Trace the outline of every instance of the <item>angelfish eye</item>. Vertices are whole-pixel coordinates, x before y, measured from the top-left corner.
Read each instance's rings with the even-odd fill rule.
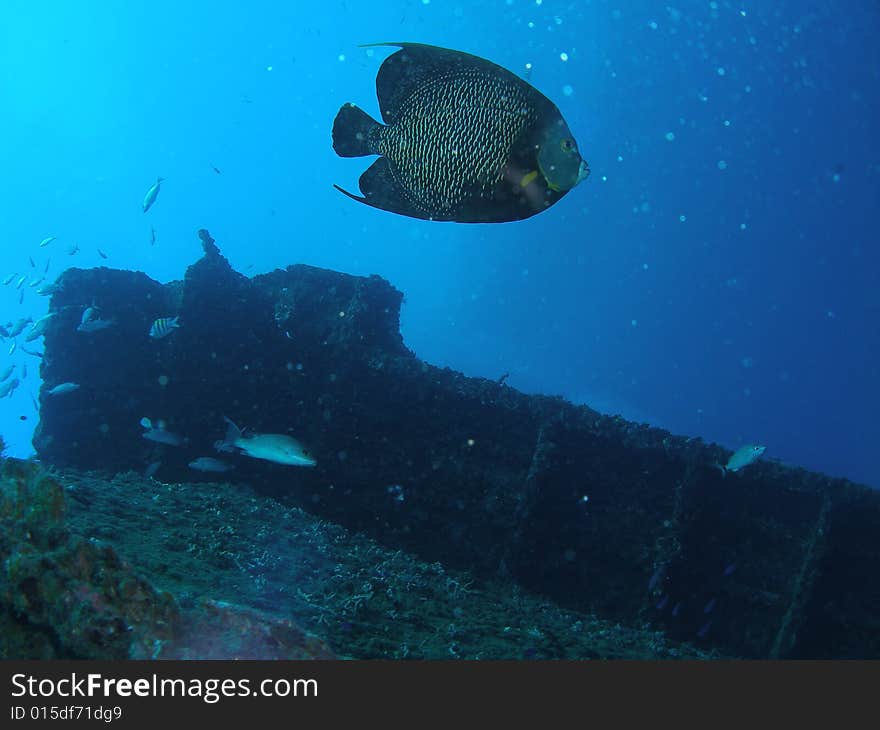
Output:
[[[574,148],[574,144],[573,140],[567,138],[562,140],[560,144],[561,148],[564,152],[571,152]]]

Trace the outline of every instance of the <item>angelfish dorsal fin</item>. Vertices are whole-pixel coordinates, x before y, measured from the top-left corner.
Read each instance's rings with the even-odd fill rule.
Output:
[[[377,96],[383,120],[389,125],[395,123],[402,104],[413,92],[431,79],[451,71],[467,69],[476,70],[487,76],[504,77],[516,84],[531,88],[521,79],[497,64],[467,53],[424,44],[408,43],[379,43],[363,45],[363,47],[395,46],[401,48],[383,61],[377,74],[376,81]]]

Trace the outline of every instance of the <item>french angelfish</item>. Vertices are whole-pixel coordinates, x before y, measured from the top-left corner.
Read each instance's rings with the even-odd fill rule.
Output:
[[[501,222],[525,219],[548,208],[589,175],[589,168],[557,106],[535,88],[511,72],[487,60],[462,52],[422,44],[392,43],[400,49],[384,60],[375,79],[383,126],[351,102],[341,106],[332,129],[333,149],[342,157],[381,155],[358,179],[362,198],[336,186],[344,195],[369,206],[420,219],[477,223]]]

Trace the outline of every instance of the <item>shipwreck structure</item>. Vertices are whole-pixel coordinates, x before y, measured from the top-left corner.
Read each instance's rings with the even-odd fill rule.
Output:
[[[575,406],[559,398],[525,395],[504,384],[430,366],[407,349],[398,330],[402,294],[379,276],[358,277],[298,264],[250,279],[232,270],[205,232],[205,256],[189,268],[183,281],[162,285],[141,273],[103,268],[65,272],[52,299],[42,367],[41,420],[33,442],[40,459],[55,466],[110,473],[152,468],[163,482],[199,479],[187,463],[200,456],[220,456],[236,466],[222,480],[245,483],[402,550],[483,576],[503,575],[563,606],[629,624],[649,624],[677,640],[692,641],[726,655],[750,657],[880,657],[880,495],[867,487],[766,461],[725,477],[715,465],[728,457],[723,448]],[[213,445],[225,432],[224,416],[255,433],[290,433],[318,460],[314,468],[297,468],[216,453]],[[85,308],[92,306],[114,325],[95,332],[77,331]],[[144,438],[144,417],[181,439],[173,446]],[[180,328],[159,340],[148,335],[154,319],[179,316]],[[77,382],[78,391],[49,396],[54,385]]]

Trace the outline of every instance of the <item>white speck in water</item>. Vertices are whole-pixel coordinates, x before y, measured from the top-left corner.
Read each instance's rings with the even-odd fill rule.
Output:
[[[670,142],[674,141],[675,137],[674,133],[670,131],[666,133],[665,138],[668,142]]]
[[[567,85],[563,86],[563,94],[566,96],[571,96],[573,93],[573,87],[570,85]]]
[[[727,169],[727,162],[724,160],[718,160],[717,165],[718,169],[722,171]]]
[[[560,59],[564,62],[566,62],[569,58],[568,54],[566,52],[562,52],[561,54],[560,52]]]

